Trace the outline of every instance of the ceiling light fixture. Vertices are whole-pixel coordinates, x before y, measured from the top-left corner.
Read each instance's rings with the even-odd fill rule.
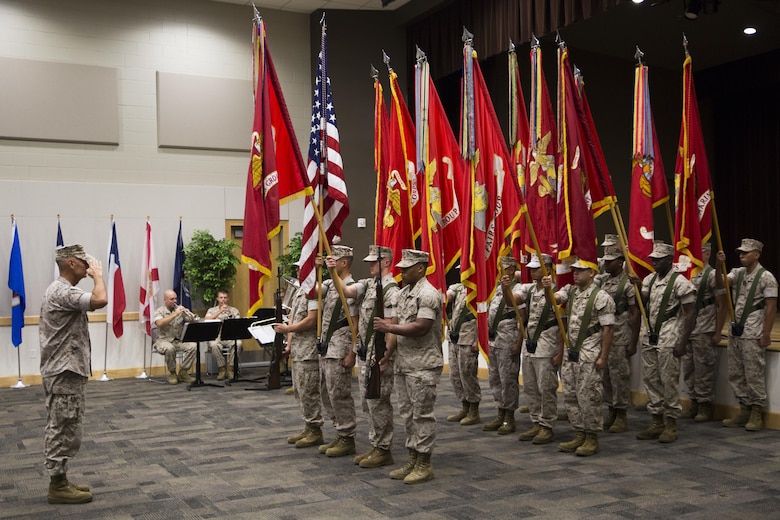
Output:
[[[644,0],[632,0],[632,2],[636,4],[640,4],[644,2]]]
[[[703,8],[703,4],[702,0],[689,0],[687,3],[684,14],[685,18],[689,20],[696,20],[701,13]]]
[[[757,29],[754,27],[750,26],[743,28],[743,33],[746,35],[754,35],[757,33]]]

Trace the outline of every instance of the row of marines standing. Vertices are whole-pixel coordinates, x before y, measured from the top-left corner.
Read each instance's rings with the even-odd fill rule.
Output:
[[[673,246],[657,241],[650,256],[656,272],[641,280],[626,274],[622,250],[610,236],[604,243],[604,273],[600,274],[583,262],[573,263],[574,285],[556,289],[552,277],[543,275],[542,262],[552,268],[550,256],[532,257],[528,265],[533,283],[521,284],[515,277],[519,265],[513,257],[502,257],[502,275],[489,308],[490,345],[489,384],[498,410],[495,419],[482,425],[483,430],[506,434],[516,431],[515,412],[519,407],[519,371],[522,358],[523,388],[533,427],[520,433],[519,440],[545,445],[554,439],[559,374],[567,417],[574,430],[574,439],[558,444],[558,450],[588,457],[599,451],[598,434],[605,428],[616,434],[627,430],[626,411],[630,402],[630,360],[639,345],[641,321],[635,286],[640,288],[648,312],[641,344],[642,372],[653,422],[635,435],[639,439],[673,443],[678,437],[677,421],[682,415],[679,387],[681,370],[693,405],[687,414],[698,422],[711,420],[716,350],[728,310],[725,301],[725,285],[721,269],[726,256],[719,251],[715,269],[708,264],[710,249],[705,245],[705,269],[690,281],[673,270]],[[305,429],[287,439],[297,447],[319,446],[319,452],[333,458],[355,454],[355,406],[352,396],[352,367],[358,362],[361,388],[370,363],[381,364],[381,397],[375,401],[362,398],[362,409],[368,414],[371,449],[354,457],[355,463],[365,468],[392,465],[393,422],[392,391],[395,387],[409,456],[405,464],[389,475],[412,485],[434,478],[431,457],[435,441],[434,404],[442,367],[442,295],[425,279],[428,253],[404,249],[401,263],[403,289],[390,274],[392,250],[372,245],[366,258],[372,277],[355,281],[351,275],[353,249],[338,244],[327,259],[318,259],[333,275],[321,285],[322,313],[321,335],[317,337],[318,303],[299,290],[293,300],[289,323],[274,326],[278,333],[288,334],[295,392],[300,404]],[[745,238],[738,249],[742,266],[728,274],[735,304],[735,317],[729,338],[729,381],[741,408],[738,416],[723,421],[724,426],[762,430],[762,412],[766,404],[765,353],[776,310],[777,281],[758,261],[764,244]],[[481,423],[476,320],[466,306],[464,286],[456,284],[447,289],[447,299],[453,301],[449,330],[450,379],[463,408],[447,419],[465,425]],[[335,283],[339,283],[347,299],[349,316],[358,323],[358,346],[353,340]],[[565,307],[567,342],[565,348],[551,300]],[[380,360],[374,357],[374,332],[387,333],[387,352]],[[382,275],[385,318],[375,316],[376,281]],[[322,409],[332,420],[338,435],[329,443],[324,442]],[[359,359],[360,345],[367,347],[365,360]],[[609,407],[606,417],[601,413],[603,402]]]

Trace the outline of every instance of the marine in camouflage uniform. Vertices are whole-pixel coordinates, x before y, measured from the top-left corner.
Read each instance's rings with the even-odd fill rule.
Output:
[[[88,327],[87,311],[104,307],[107,303],[107,293],[103,280],[101,263],[85,253],[83,246],[75,245],[59,248],[56,253],[56,260],[61,276],[49,285],[43,297],[40,316],[39,334],[41,353],[41,372],[47,412],[44,441],[45,468],[50,477],[48,503],[74,504],[90,502],[93,498],[88,486],[72,484],[67,479],[68,462],[79,450],[82,440],[86,382],[91,373],[91,346]],[[94,280],[94,287],[91,293],[84,291],[75,285],[87,275]]]
[[[192,342],[180,342],[185,322],[195,321],[199,318],[184,307],[177,304],[177,294],[170,289],[164,292],[164,305],[155,310],[153,321],[158,332],[154,345],[154,349],[164,356],[169,374],[168,382],[175,385],[179,382],[191,383],[195,380],[188,373],[196,358],[196,344]],[[176,371],[176,354],[179,350],[184,353],[178,375]]]
[[[209,350],[215,361],[219,369],[217,380],[222,380],[234,377],[235,356],[236,352],[241,353],[243,349],[242,340],[222,340],[219,336],[214,340],[209,342]],[[236,319],[241,317],[240,313],[237,308],[228,305],[229,294],[225,291],[219,291],[217,294],[217,305],[208,309],[203,319],[214,320]],[[222,351],[223,348],[228,348],[228,354],[227,363]]]
[[[461,411],[446,418],[451,422],[458,422],[462,425],[472,425],[480,422],[479,409],[479,404],[481,400],[481,390],[478,378],[478,360],[479,352],[477,340],[476,317],[466,305],[466,287],[459,283],[450,286],[447,291],[448,299],[454,299],[452,310],[452,318],[450,322],[448,356],[450,372],[450,379],[456,396],[461,402],[462,406]]]
[[[498,409],[497,417],[492,421],[483,425],[484,431],[496,431],[500,434],[508,434],[515,431],[514,415],[519,405],[519,387],[520,351],[522,339],[519,332],[516,313],[510,297],[517,303],[521,299],[521,285],[515,281],[514,276],[517,266],[516,259],[503,256],[500,260],[503,270],[503,274],[488,308],[488,319],[490,340],[488,378],[491,390]]]
[[[636,437],[641,440],[657,439],[663,443],[674,442],[678,436],[676,419],[681,415],[681,407],[679,399],[680,357],[684,355],[690,334],[695,325],[696,315],[695,303],[697,290],[686,278],[672,270],[673,247],[657,240],[649,257],[656,272],[643,279],[642,296],[645,301],[650,327],[642,342],[642,365],[643,381],[648,397],[648,410],[653,416],[651,426],[637,433]]]
[[[442,300],[440,292],[432,286],[425,276],[429,257],[427,252],[403,249],[401,261],[396,266],[401,268],[404,285],[397,297],[396,318],[392,320],[374,318],[374,329],[379,332],[390,333],[386,357],[382,364],[395,353],[396,389],[400,415],[405,425],[405,444],[409,451],[409,458],[404,466],[389,473],[392,479],[403,479],[406,484],[417,484],[434,478],[431,459],[436,437],[436,421],[434,411],[436,396],[436,386],[439,382],[443,366],[442,341]]]
[[[760,241],[753,239],[743,239],[740,246],[737,250],[742,267],[732,270],[728,276],[734,297],[735,313],[735,322],[732,326],[728,346],[728,370],[730,386],[740,406],[740,412],[735,418],[723,420],[723,425],[729,427],[744,427],[749,431],[758,431],[764,428],[762,412],[766,405],[766,349],[771,343],[770,333],[775,320],[778,291],[778,284],[774,275],[761,266],[759,259],[764,245]],[[719,251],[718,257],[719,265],[725,261],[725,255]],[[718,285],[723,286],[722,281],[718,280]]]
[[[603,426],[613,433],[621,433],[627,431],[627,409],[630,403],[630,359],[636,352],[640,328],[640,315],[636,300],[636,290],[623,268],[625,259],[620,246],[605,246],[603,258],[606,273],[597,275],[594,282],[615,300],[615,325],[613,329],[613,337],[606,369],[603,374],[604,399],[608,406],[608,413]]]
[[[355,439],[356,417],[354,398],[352,396],[352,369],[356,361],[353,339],[346,312],[348,311],[354,325],[357,326],[358,308],[355,299],[347,298],[348,309],[344,310],[339,293],[334,285],[335,273],[347,286],[354,283],[350,272],[353,256],[353,248],[342,245],[331,246],[335,267],[330,269],[332,278],[322,283],[322,306],[321,343],[327,344],[327,351],[320,357],[321,381],[321,399],[326,414],[331,417],[338,436],[331,442],[320,447],[320,452],[332,457],[340,457],[355,453]]]
[[[317,301],[308,299],[304,289],[290,285],[287,289],[296,291],[291,301],[291,307],[288,324],[274,324],[273,328],[277,333],[288,334],[288,345],[292,368],[294,394],[299,403],[302,418],[305,424],[304,428],[300,433],[289,436],[287,442],[301,448],[323,444],[322,426],[324,422],[321,411],[320,384],[320,357],[316,347]]]
[[[711,253],[711,244],[707,243],[702,246],[702,254],[704,269],[691,278],[691,282],[697,290],[696,303],[697,316],[695,327],[691,334],[686,353],[681,359],[681,369],[686,390],[691,399],[691,407],[681,417],[692,418],[697,422],[704,422],[712,419],[712,405],[715,383],[715,368],[718,356],[717,346],[722,339],[721,332],[725,319],[725,315],[728,311],[725,300],[725,288],[716,289],[715,271],[709,264]]]
[[[557,303],[566,303],[568,327],[568,351],[564,353],[561,371],[564,399],[569,420],[575,432],[575,439],[558,445],[559,451],[576,453],[581,456],[589,456],[599,452],[598,433],[603,429],[603,418],[601,410],[603,399],[602,373],[607,366],[613,334],[615,305],[614,300],[593,282],[596,273],[595,265],[578,260],[571,265],[574,275],[575,286],[565,286],[554,294]],[[549,276],[543,279],[543,284],[549,288],[551,280]]]
[[[527,336],[523,346],[522,359],[523,388],[533,427],[519,435],[519,441],[531,441],[535,444],[547,444],[553,440],[553,428],[558,416],[557,400],[558,378],[558,368],[561,362],[562,351],[559,347],[559,328],[554,309],[549,304],[541,281],[542,275],[541,264],[536,254],[532,256],[527,266],[535,282],[521,285],[521,299],[526,305],[528,315]],[[543,260],[548,270],[552,268],[552,257],[543,253]]]
[[[392,394],[394,381],[393,366],[393,359],[388,359],[384,369],[380,369],[380,399],[366,399],[365,391],[370,363],[380,361],[376,358],[375,345],[376,333],[373,329],[373,319],[376,315],[377,285],[377,276],[382,273],[383,314],[384,318],[391,319],[395,317],[396,298],[399,288],[390,271],[393,255],[392,249],[371,244],[368,255],[362,260],[369,263],[371,278],[362,279],[351,285],[341,284],[346,297],[360,301],[358,336],[360,342],[365,348],[365,360],[358,358],[358,376],[362,408],[368,414],[370,450],[355,456],[354,462],[364,468],[372,468],[395,464],[391,452],[394,436]],[[328,260],[328,267],[335,266],[335,261]]]

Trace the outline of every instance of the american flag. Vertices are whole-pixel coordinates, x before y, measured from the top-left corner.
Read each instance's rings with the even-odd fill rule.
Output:
[[[328,242],[340,241],[342,224],[350,212],[339,144],[339,138],[327,66],[326,41],[326,29],[323,21],[322,30],[321,51],[318,57],[318,66],[313,98],[310,140],[307,171],[308,182],[315,192],[313,198],[308,198],[304,210],[304,227],[301,256],[300,279],[302,288],[309,294],[314,287],[316,276],[314,260],[318,249],[319,231],[312,202],[318,203],[322,193],[323,202],[321,208],[322,222]]]

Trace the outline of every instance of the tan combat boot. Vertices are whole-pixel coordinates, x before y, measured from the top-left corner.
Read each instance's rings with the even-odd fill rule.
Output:
[[[175,371],[170,371],[168,378],[168,380],[169,384],[174,385],[178,384],[179,381],[177,377],[176,371],[174,370]]]
[[[481,419],[479,413],[479,402],[475,402],[473,403],[469,403],[469,409],[467,415],[460,421],[460,425],[467,426],[481,423]]]
[[[515,432],[516,428],[514,414],[514,410],[505,409],[504,421],[497,431],[498,435],[506,435]]]
[[[502,426],[504,421],[504,417],[506,410],[502,408],[499,408],[496,418],[489,422],[483,425],[482,430],[485,431],[496,431]]]
[[[324,443],[324,439],[320,444],[318,450],[320,454],[326,454],[327,450],[335,446],[338,441],[338,436],[331,441],[327,443]]]
[[[179,382],[187,383],[191,383],[195,381],[195,380],[196,379],[189,375],[188,371],[183,368],[180,368],[177,375],[177,378]]]
[[[569,452],[567,453],[575,452],[578,448],[584,444],[586,440],[586,436],[585,432],[581,431],[577,431],[574,439],[570,441],[565,442],[558,444],[558,450],[562,452]]]
[[[676,441],[678,437],[678,431],[676,422],[676,418],[666,417],[665,423],[665,427],[663,431],[658,438],[659,442],[664,443],[670,443]]]
[[[419,454],[414,449],[409,449],[409,458],[403,467],[397,469],[390,472],[389,475],[391,479],[399,480],[403,480],[407,475],[411,474],[416,465]]]
[[[533,440],[540,431],[542,427],[538,423],[534,423],[530,429],[520,433],[518,437],[518,441],[529,441]]]
[[[345,456],[354,454],[356,450],[355,441],[354,437],[346,437],[340,436],[337,441],[336,445],[326,450],[326,455],[332,458]]]
[[[627,431],[627,411],[624,409],[616,409],[616,416],[614,421],[609,428],[610,433],[622,433]]]
[[[751,408],[745,405],[740,405],[740,411],[738,415],[733,418],[729,419],[725,419],[721,422],[724,427],[737,428],[746,426],[750,418],[751,412]]]
[[[610,406],[608,409],[608,414],[604,418],[603,423],[603,427],[606,429],[610,428],[615,421],[617,415],[617,411],[614,407]]]
[[[322,444],[324,442],[321,428],[318,426],[310,425],[309,430],[306,436],[302,438],[295,442],[296,448],[302,448],[309,447]]]
[[[76,484],[72,482],[68,481],[68,484],[73,487],[80,491],[84,492],[88,492],[91,490],[90,489],[89,485],[83,484]]]
[[[220,381],[224,380],[226,376],[226,369],[224,366],[219,368],[219,371],[217,376],[217,380]]]
[[[433,469],[430,461],[431,457],[431,453],[419,453],[417,459],[416,464],[411,473],[404,478],[404,484],[418,484],[433,479],[434,475]]]
[[[697,422],[708,422],[712,420],[713,416],[712,406],[710,402],[701,402],[699,406],[698,414],[695,416],[694,421]]]
[[[552,429],[544,426],[541,426],[540,430],[536,436],[532,440],[532,444],[538,445],[550,443],[553,439],[554,435]]]
[[[375,454],[378,449],[373,447],[368,451],[357,455],[353,458],[353,462],[357,465],[359,465],[362,460],[366,458]]]
[[[232,365],[227,367],[227,379],[233,379],[234,377],[234,371]]]
[[[576,455],[581,456],[590,456],[598,453],[599,449],[598,437],[597,433],[593,432],[589,432],[585,434],[585,442],[575,450]]]
[[[365,468],[375,468],[394,464],[394,460],[390,451],[384,449],[376,448],[373,454],[360,461],[360,467]]]
[[[746,423],[745,428],[746,431],[761,431],[764,427],[761,407],[755,405],[752,406],[749,421]]]
[[[459,422],[467,416],[469,408],[469,402],[464,400],[462,403],[462,408],[458,413],[448,416],[447,419],[448,422]]]
[[[90,492],[81,490],[70,484],[65,474],[51,477],[48,493],[48,503],[53,504],[79,504],[91,502],[93,500],[93,496]]]
[[[640,440],[645,440],[658,439],[665,429],[665,427],[663,415],[659,414],[654,414],[652,417],[652,422],[650,426],[646,429],[641,431],[636,434],[636,438]]]
[[[287,444],[296,444],[296,442],[306,437],[310,431],[310,427],[307,423],[304,428],[300,433],[292,435],[287,438]]]
[[[522,405],[518,408],[518,412],[521,413],[529,413],[529,406],[527,405]]]
[[[295,389],[292,385],[285,390],[285,394],[287,395],[291,395],[295,393]]]
[[[699,404],[696,400],[692,400],[690,406],[679,418],[690,419],[695,418],[698,413],[699,409]]]

